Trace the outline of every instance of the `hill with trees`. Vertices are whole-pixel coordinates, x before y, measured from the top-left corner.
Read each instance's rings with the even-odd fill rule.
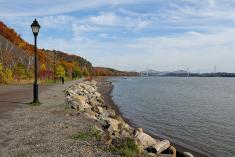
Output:
[[[34,62],[34,46],[26,42],[20,35],[15,32],[15,30],[8,27],[2,22],[0,20],[0,83],[7,83],[13,80],[33,80]],[[83,76],[111,76],[130,75],[136,73],[123,72],[109,68],[99,68],[101,67],[94,68],[90,62],[83,58],[79,56],[66,53],[61,51],[53,50],[38,49],[39,69],[39,78],[42,80],[52,80],[54,76],[54,67],[55,69],[56,77],[66,77],[70,79],[74,79]]]
[[[93,75],[96,76],[137,76],[140,75],[136,72],[122,71],[120,71],[112,68],[100,67],[94,67],[93,70]]]

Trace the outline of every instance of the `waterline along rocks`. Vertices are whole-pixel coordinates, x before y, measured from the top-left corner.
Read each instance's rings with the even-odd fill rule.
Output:
[[[77,112],[82,113],[95,120],[96,122],[95,128],[101,132],[106,144],[111,145],[118,139],[131,138],[138,147],[138,153],[143,154],[147,154],[151,156],[166,157],[176,157],[176,149],[172,146],[168,140],[162,140],[162,141],[153,138],[149,135],[145,133],[142,128],[134,128],[128,125],[123,119],[120,115],[116,114],[115,110],[114,110],[109,106],[104,104],[104,100],[101,94],[97,90],[97,81],[94,80],[90,81],[84,81],[80,83],[73,85],[66,90],[66,97],[67,103],[72,110],[73,108]]]

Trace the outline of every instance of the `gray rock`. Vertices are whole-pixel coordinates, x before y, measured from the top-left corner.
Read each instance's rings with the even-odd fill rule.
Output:
[[[69,105],[71,109],[74,109],[79,110],[79,103],[77,101],[71,100],[73,101],[70,101]]]
[[[122,130],[120,130],[120,135],[123,137],[131,137],[130,133],[124,129]]]
[[[110,123],[110,126],[114,129],[112,130],[118,131],[118,127],[119,121],[115,119],[111,118],[106,118],[104,119],[109,125]]]
[[[94,106],[96,107],[91,107],[91,110],[94,112],[99,114],[99,110],[98,107]]]
[[[97,119],[96,115],[97,117],[96,113],[91,110],[91,106],[90,108],[85,108],[84,110],[84,114],[88,116],[88,117],[92,119],[97,120]]]
[[[187,152],[183,152],[183,155],[186,157],[194,157],[191,153]]]
[[[98,106],[99,107],[97,107],[100,114],[102,114],[104,112],[103,108]]]
[[[176,148],[172,146],[170,146],[169,149],[170,153],[171,151],[172,157],[176,157],[176,152],[177,154],[176,149]]]
[[[89,93],[95,93],[97,91],[91,86],[86,86],[85,90],[86,89]]]
[[[87,98],[84,96],[83,96],[78,95],[74,96],[74,98],[77,102],[78,103],[78,107],[75,107],[80,110],[78,111],[82,111],[86,108],[92,107],[90,105],[86,103]]]
[[[170,147],[170,142],[168,140],[165,140],[158,142],[144,149],[147,150],[149,152],[157,154],[159,154],[166,150]]]
[[[149,146],[153,146],[154,145],[158,143],[156,142],[160,142],[156,140],[149,135],[145,133],[144,133],[142,128],[139,128],[135,130],[134,135],[134,139],[138,145],[140,149],[144,150],[145,149],[149,147]]]
[[[91,106],[101,106],[101,103],[96,100],[95,98],[91,98],[88,102]]]

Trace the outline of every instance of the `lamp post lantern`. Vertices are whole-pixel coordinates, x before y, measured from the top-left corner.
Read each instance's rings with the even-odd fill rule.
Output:
[[[34,104],[38,104],[40,103],[38,99],[38,87],[37,78],[38,72],[37,65],[38,67],[37,54],[37,36],[39,32],[40,26],[37,20],[35,19],[31,25],[32,30],[34,37],[34,45],[35,61],[35,78],[33,88],[34,88],[33,93],[34,91],[34,97],[33,102]]]

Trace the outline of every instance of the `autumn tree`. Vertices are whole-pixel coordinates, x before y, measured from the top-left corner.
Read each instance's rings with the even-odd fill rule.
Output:
[[[13,80],[13,73],[11,69],[7,68],[4,70],[4,76],[6,84],[7,83]]]
[[[89,70],[88,72],[87,68],[84,68],[82,74],[82,75],[86,77],[87,76],[89,75]]]
[[[65,61],[61,61],[61,63],[65,69],[66,75],[68,77],[72,77],[73,68],[75,67],[74,63]]]
[[[14,69],[14,73],[16,78],[19,79],[25,79],[26,75],[26,69],[25,65],[24,65],[20,63],[16,65]]]
[[[13,77],[13,73],[11,69],[7,68],[4,69],[3,65],[4,64],[0,63],[0,83],[7,83],[11,81],[12,81]]]
[[[0,63],[0,83],[3,83],[3,65],[4,64]]]
[[[78,78],[82,76],[82,73],[79,67],[77,66],[73,68],[72,75],[73,80],[74,78]]]
[[[58,65],[56,69],[56,76],[59,77],[65,77],[65,69],[62,65]]]
[[[46,73],[47,69],[45,64],[41,64],[43,65],[40,65],[39,75],[41,79],[45,79],[46,77]]]

